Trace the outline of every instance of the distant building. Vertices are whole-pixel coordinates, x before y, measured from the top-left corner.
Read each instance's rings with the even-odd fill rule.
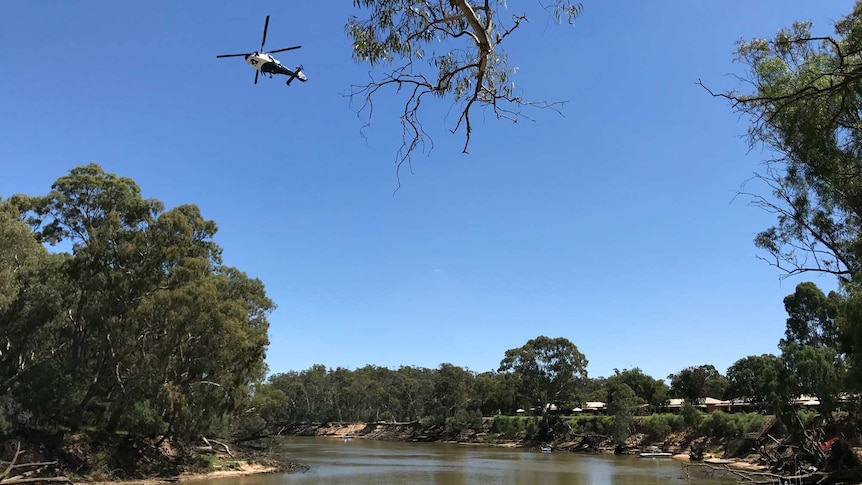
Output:
[[[582,413],[601,414],[605,412],[606,408],[606,403],[598,401],[589,401],[583,404],[581,411]],[[580,409],[579,407],[575,409]]]

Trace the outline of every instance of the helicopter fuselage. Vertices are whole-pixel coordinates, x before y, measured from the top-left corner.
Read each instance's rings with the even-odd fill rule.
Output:
[[[298,68],[295,72],[285,67],[276,59],[271,54],[260,52],[255,52],[245,57],[246,62],[254,68],[259,71],[266,74],[279,74],[297,78],[305,82],[305,76]]]
[[[293,80],[298,79],[303,82],[307,81],[306,75],[302,72],[303,68],[301,64],[292,70],[285,67],[269,53],[264,51],[264,47],[266,40],[270,15],[266,15],[260,49],[250,53],[243,53],[225,54],[217,55],[216,58],[221,58],[244,57],[247,63],[256,70],[253,84],[257,84],[260,73],[268,74],[270,78],[275,74],[286,75],[288,78],[285,84],[290,85]],[[293,46],[269,51],[273,53],[288,51],[301,48],[300,44]]]

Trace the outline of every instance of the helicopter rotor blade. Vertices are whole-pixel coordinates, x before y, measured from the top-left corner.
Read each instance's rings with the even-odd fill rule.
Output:
[[[220,58],[234,57],[247,56],[251,54],[252,53],[242,53],[240,54],[234,54],[218,55],[215,57]]]
[[[268,14],[266,17],[261,46],[261,51],[263,51],[263,48],[265,43],[267,32],[269,20],[270,16]]]
[[[258,80],[259,71],[256,71],[255,75],[254,84],[257,84]]]
[[[296,46],[295,46],[269,51],[269,53],[275,53],[292,50],[301,48],[302,47],[298,45]]]

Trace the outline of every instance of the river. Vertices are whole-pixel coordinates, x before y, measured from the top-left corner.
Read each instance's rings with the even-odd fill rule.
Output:
[[[381,484],[391,485],[424,484],[447,485],[529,485],[538,484],[569,485],[661,485],[670,484],[711,485],[734,483],[703,479],[683,479],[681,462],[671,458],[648,459],[626,456],[576,454],[567,452],[543,453],[531,450],[432,443],[403,443],[354,439],[346,442],[336,438],[288,438],[283,441],[284,452],[289,459],[311,466],[309,472],[288,474],[260,475],[212,480],[195,485],[271,485],[294,484],[360,485]]]

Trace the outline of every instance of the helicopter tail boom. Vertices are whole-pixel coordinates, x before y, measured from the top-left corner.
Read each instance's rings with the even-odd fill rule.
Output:
[[[289,86],[294,79],[298,79],[303,82],[307,81],[307,77],[305,75],[302,71],[303,67],[302,65],[298,65],[294,71],[289,77],[286,83]]]

